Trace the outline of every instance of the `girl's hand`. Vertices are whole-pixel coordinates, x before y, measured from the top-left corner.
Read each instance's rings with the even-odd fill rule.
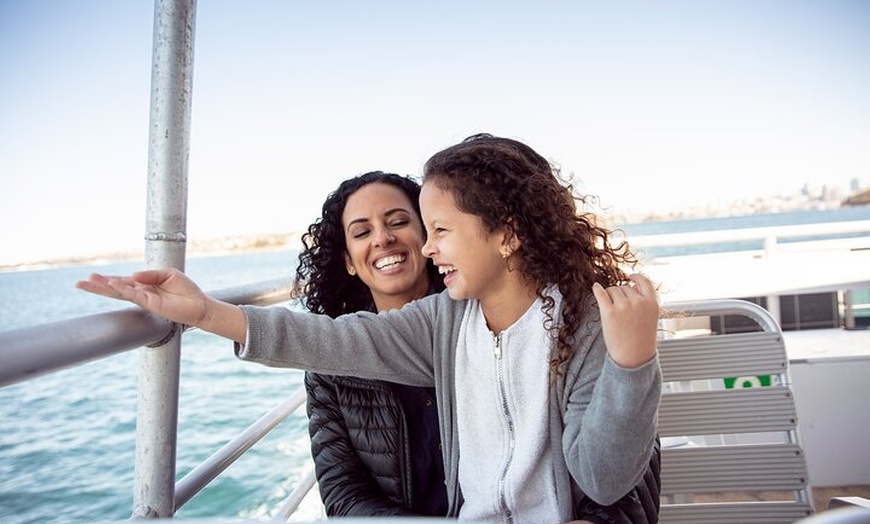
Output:
[[[129,301],[149,311],[172,321],[189,325],[199,325],[205,318],[208,312],[208,298],[193,281],[177,269],[139,271],[129,276],[107,276],[95,273],[90,275],[88,280],[76,282],[76,287],[85,291],[116,299]]]
[[[596,282],[593,286],[593,292],[598,303],[601,314],[602,327],[608,352],[613,360],[623,368],[636,368],[647,362],[655,356],[659,310],[659,305],[656,291],[651,281],[642,274],[630,275],[631,283],[624,285],[605,288]]]

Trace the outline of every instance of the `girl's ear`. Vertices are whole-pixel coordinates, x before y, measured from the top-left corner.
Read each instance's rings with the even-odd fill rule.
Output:
[[[507,258],[514,254],[521,246],[521,243],[515,232],[510,221],[501,229],[503,229],[502,233],[503,237],[501,249],[502,258]]]
[[[512,252],[516,252],[521,247],[521,243],[515,232],[511,232],[510,236],[508,240],[508,244]]]

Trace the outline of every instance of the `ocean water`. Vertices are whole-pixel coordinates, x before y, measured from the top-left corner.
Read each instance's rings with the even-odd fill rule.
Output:
[[[0,388],[0,521],[9,524],[42,523],[62,524],[101,521],[126,520],[131,515],[134,477],[135,430],[139,352],[135,350]],[[194,331],[185,335],[182,346],[177,459],[177,480],[301,386],[301,372],[243,363],[233,355],[231,343],[210,334]],[[289,417],[180,510],[177,518],[216,517],[257,519],[269,515],[307,469],[310,456],[304,407]],[[74,283],[94,271],[110,274],[127,274],[142,267],[137,263],[123,263],[19,272],[0,273],[0,331],[117,309],[129,305],[74,289]],[[206,290],[288,276],[295,269],[296,253],[264,253],[188,259],[187,272]],[[305,507],[313,519],[320,507],[315,494]]]
[[[11,524],[47,523],[56,524],[126,520],[132,514],[138,351],[131,351],[0,389],[0,522]],[[182,348],[177,467],[178,479],[302,385],[299,371],[270,368],[237,360],[227,340],[195,330],[185,335]],[[305,411],[299,409],[180,510],[176,518],[212,517],[252,519],[267,518],[310,465]],[[74,289],[74,283],[94,271],[111,274],[127,274],[142,267],[136,263],[115,264],[0,273],[0,332],[115,309],[128,305]],[[296,252],[265,253],[191,258],[186,270],[203,289],[210,290],[291,275],[295,271]],[[630,236],[677,232],[870,219],[870,206],[850,209],[622,225]],[[299,520],[318,518],[320,509],[316,493],[304,503]],[[751,246],[720,246],[682,248],[708,253],[710,249],[755,249]]]

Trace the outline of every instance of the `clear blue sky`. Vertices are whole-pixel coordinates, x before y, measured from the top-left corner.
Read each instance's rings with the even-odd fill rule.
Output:
[[[618,212],[658,211],[756,196],[791,193],[804,184],[848,188],[851,179],[870,186],[870,1],[802,0],[483,2],[319,2],[208,0],[198,4],[189,181],[188,237],[297,231],[317,217],[323,198],[342,179],[374,168],[416,175],[429,154],[481,130],[521,139],[577,176],[581,188]],[[142,249],[144,232],[153,3],[145,0],[0,0],[0,264],[118,249]]]

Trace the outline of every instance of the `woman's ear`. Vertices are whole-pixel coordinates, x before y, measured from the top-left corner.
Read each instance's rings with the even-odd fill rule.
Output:
[[[350,257],[346,252],[344,255],[346,267],[347,272],[352,276],[356,276],[356,270],[353,265]]]

